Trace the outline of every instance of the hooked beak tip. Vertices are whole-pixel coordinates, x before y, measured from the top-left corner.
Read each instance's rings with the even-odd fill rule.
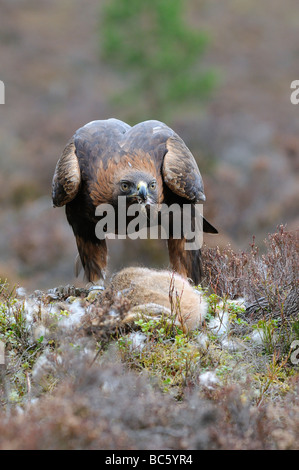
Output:
[[[200,192],[198,196],[198,200],[204,202],[206,201],[206,197],[204,193],[202,192]]]
[[[143,183],[139,183],[137,187],[138,192],[138,196],[144,201],[146,200],[148,194],[147,193],[147,188],[146,184]]]

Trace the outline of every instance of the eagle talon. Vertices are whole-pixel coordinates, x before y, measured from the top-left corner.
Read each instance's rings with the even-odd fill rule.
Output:
[[[92,285],[92,286],[88,288],[89,293],[90,291],[99,290],[105,290],[105,287],[101,285]]]

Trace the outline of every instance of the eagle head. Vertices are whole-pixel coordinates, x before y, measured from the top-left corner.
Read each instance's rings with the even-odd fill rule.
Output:
[[[139,171],[137,172],[132,172],[121,177],[121,179],[117,182],[114,197],[118,198],[118,196],[126,196],[127,205],[135,204],[138,203],[144,205],[152,205],[157,203],[159,198],[158,191],[158,184],[156,178],[149,174],[144,173]]]

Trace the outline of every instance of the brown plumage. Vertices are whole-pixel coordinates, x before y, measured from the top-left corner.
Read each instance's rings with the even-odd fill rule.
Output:
[[[148,211],[149,205],[158,205],[163,203],[168,206],[175,203],[179,205],[202,203],[205,199],[202,179],[195,159],[180,137],[165,124],[158,121],[145,121],[132,127],[117,119],[94,121],[77,130],[66,146],[57,164],[53,179],[52,195],[54,207],[66,205],[66,215],[75,235],[80,258],[88,280],[94,282],[104,277],[107,261],[107,249],[105,237],[98,239],[94,230],[100,217],[95,215],[96,207],[102,204],[111,204],[116,210],[116,233],[118,233],[117,220],[117,206],[118,196],[125,195],[127,207],[133,203],[141,203]],[[184,233],[181,234],[181,239],[174,238],[170,226],[168,245],[170,261],[174,270],[198,284],[201,277],[201,257],[200,250],[188,251],[184,249],[185,244]],[[216,229],[203,218],[203,232],[217,233]]]

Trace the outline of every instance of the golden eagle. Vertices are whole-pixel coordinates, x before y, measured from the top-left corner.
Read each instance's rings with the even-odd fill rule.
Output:
[[[170,128],[160,121],[152,120],[142,122],[132,127],[122,121],[113,119],[93,121],[78,129],[66,146],[56,166],[52,187],[52,197],[54,207],[65,205],[67,219],[73,230],[75,236],[79,254],[87,280],[94,283],[104,277],[107,263],[107,247],[105,238],[98,239],[95,228],[100,218],[95,213],[97,207],[102,204],[111,204],[117,212],[118,196],[125,196],[127,205],[134,203],[140,203],[147,207],[154,204],[158,205],[163,204],[169,206],[175,203],[181,207],[185,204],[194,205],[205,201],[202,178],[194,157],[181,138]],[[201,249],[186,250],[184,232],[178,240],[169,228],[168,247],[170,262],[173,269],[184,277],[191,278],[196,285],[201,281]],[[203,217],[203,232],[218,233],[215,228]]]

